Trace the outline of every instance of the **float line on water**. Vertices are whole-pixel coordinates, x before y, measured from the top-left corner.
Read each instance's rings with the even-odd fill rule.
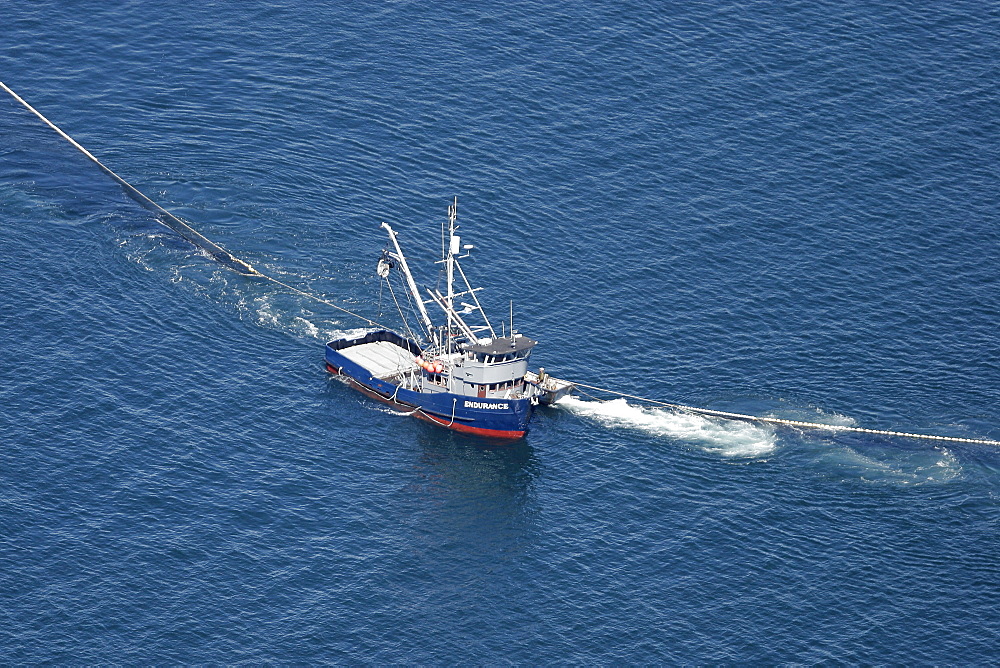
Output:
[[[757,416],[700,408],[660,401],[628,394],[614,390],[578,383],[573,384],[577,386],[674,409],[684,412],[728,419],[781,425],[805,428],[824,429],[834,431],[863,433],[930,440],[982,444],[1000,446],[1000,441],[988,439],[981,439],[943,436],[872,429],[839,425],[835,425],[777,418]]]
[[[242,275],[264,279],[306,297],[358,318],[374,326],[389,329],[385,326],[309,292],[302,290],[261,272],[246,262],[205,237],[180,218],[163,208],[102,163],[96,157],[18,95],[0,80],[0,86],[16,100],[61,136],[125,189],[126,193],[146,209],[156,214],[158,222],[169,228],[194,245],[206,252],[214,259],[224,266]]]
[[[122,186],[128,194],[142,206],[156,214],[158,221],[207,253],[222,265],[242,275],[264,279],[313,300],[360,319],[376,327],[391,329],[310,292],[295,287],[259,271],[252,266],[202,235],[185,222],[156,203],[102,163],[86,149],[0,81],[0,87],[98,166],[102,171]],[[835,431],[863,433],[930,440],[983,444],[1000,446],[1000,440],[962,438],[871,429],[756,416],[693,407],[646,398],[581,383],[574,383],[576,386],[679,410],[684,412],[729,419]]]

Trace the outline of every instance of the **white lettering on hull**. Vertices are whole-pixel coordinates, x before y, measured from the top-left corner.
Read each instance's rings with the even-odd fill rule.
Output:
[[[464,408],[486,409],[505,410],[509,409],[509,403],[491,403],[471,401],[466,400],[464,403]]]

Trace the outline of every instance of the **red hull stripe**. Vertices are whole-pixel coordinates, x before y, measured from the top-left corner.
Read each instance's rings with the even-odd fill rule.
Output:
[[[511,439],[518,439],[525,436],[526,431],[504,430],[486,429],[456,422],[449,425],[449,421],[442,419],[428,413],[416,406],[412,406],[395,401],[363,385],[349,376],[343,376],[348,380],[350,385],[367,396],[387,404],[391,407],[402,412],[408,412],[413,411],[418,418],[459,432],[494,438]],[[338,370],[327,362],[326,368],[330,373],[339,374]]]
[[[424,419],[433,423],[459,432],[495,438],[512,439],[522,438],[527,433],[524,431],[502,430],[489,429],[458,423],[449,424],[449,422],[427,413],[421,410],[416,414],[419,418]]]

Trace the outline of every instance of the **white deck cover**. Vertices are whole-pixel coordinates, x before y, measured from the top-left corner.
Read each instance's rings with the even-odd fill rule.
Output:
[[[368,370],[373,376],[381,378],[414,367],[414,355],[409,351],[389,342],[383,341],[378,341],[359,345],[339,350],[340,354]]]

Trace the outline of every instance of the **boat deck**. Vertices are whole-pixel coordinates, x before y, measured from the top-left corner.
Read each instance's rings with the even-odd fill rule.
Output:
[[[374,377],[383,378],[415,368],[414,355],[408,350],[387,341],[375,341],[345,348],[338,351],[343,356],[367,369]]]

